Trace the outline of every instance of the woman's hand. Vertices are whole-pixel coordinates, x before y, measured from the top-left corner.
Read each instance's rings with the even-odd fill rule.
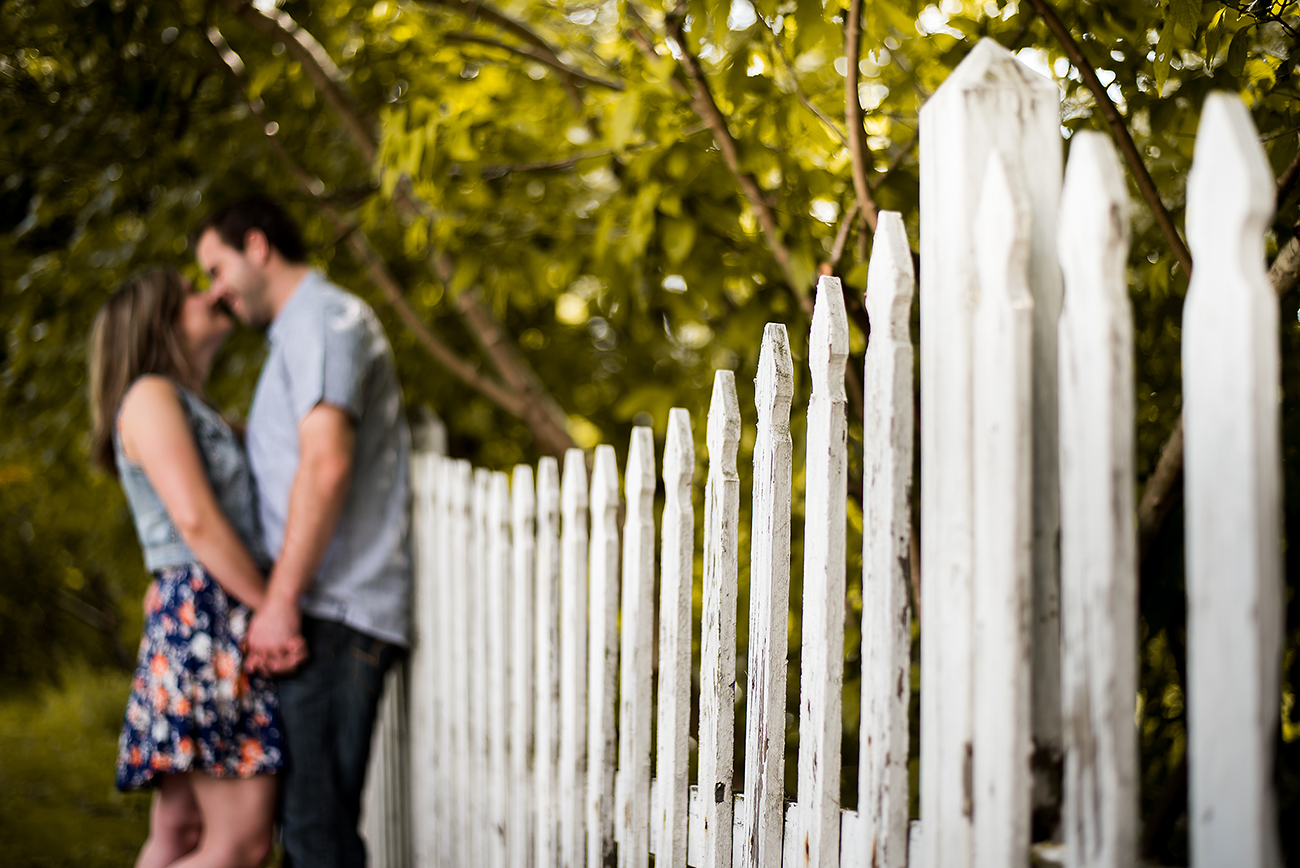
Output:
[[[298,668],[309,657],[305,640],[301,633],[301,615],[296,604],[277,595],[268,595],[263,606],[255,612],[250,622],[248,636],[248,648],[244,664],[246,670],[265,675],[280,675],[287,674]]]

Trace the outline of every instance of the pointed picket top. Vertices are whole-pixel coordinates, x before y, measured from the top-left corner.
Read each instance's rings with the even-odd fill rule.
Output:
[[[719,467],[723,475],[729,478],[737,477],[737,453],[741,430],[741,420],[733,370],[720,370],[715,372],[714,384],[708,418],[706,438],[711,470],[715,466]]]
[[[590,492],[590,510],[594,520],[610,509],[617,510],[618,504],[618,476],[615,451],[612,446],[603,444],[597,446],[594,455]]]
[[[1080,131],[1073,138],[1064,180],[1058,235],[1058,250],[1063,273],[1077,277],[1065,294],[1064,307],[1067,313],[1078,305],[1095,306],[1127,303],[1124,275],[1129,227],[1129,201],[1126,183],[1115,148],[1108,136],[1097,131]],[[1080,297],[1079,291],[1107,292],[1111,297]]]
[[[994,151],[989,157],[976,214],[975,236],[980,292],[979,306],[987,293],[1004,294],[1012,307],[1031,306],[1032,300],[1024,279],[1029,261],[1031,212],[1018,179],[1008,169],[1003,157]]]
[[[581,448],[569,448],[565,453],[561,487],[561,509],[563,515],[568,516],[588,506],[588,500],[585,455]]]
[[[890,341],[910,343],[910,311],[914,291],[915,275],[910,247],[901,213],[893,211],[881,211],[879,217],[868,272],[865,304],[873,333],[887,337]]]
[[[655,488],[654,471],[654,454],[653,431],[648,427],[635,427],[631,433],[625,478],[625,494],[630,508],[634,498],[652,497]]]
[[[809,361],[813,390],[826,395],[832,401],[845,401],[844,374],[849,348],[847,315],[844,302],[842,283],[838,277],[823,276],[819,279],[809,340]]]
[[[554,456],[543,456],[538,463],[537,494],[537,502],[536,506],[539,520],[544,516],[549,517],[553,527],[559,510],[559,464]]]
[[[768,323],[765,327],[759,358],[756,380],[755,401],[760,429],[766,421],[778,430],[788,430],[791,400],[793,396],[793,364],[785,325],[778,323]]]
[[[667,491],[687,491],[686,495],[689,500],[689,488],[694,470],[694,451],[689,412],[683,408],[672,408],[670,412],[663,461],[663,474]]]
[[[1258,244],[1262,261],[1263,236],[1274,207],[1273,176],[1248,109],[1237,95],[1225,92],[1213,92],[1207,96],[1203,106],[1187,188],[1186,223],[1189,243],[1198,258],[1220,250],[1234,256],[1236,251],[1215,243],[1226,236],[1250,239],[1249,244]]]
[[[531,522],[535,516],[536,501],[534,488],[532,466],[524,464],[514,466],[512,481],[512,516],[516,527],[521,527],[525,521]]]
[[[938,103],[950,98],[959,98],[961,93],[988,87],[1004,87],[1010,84],[1029,90],[1037,90],[1053,100],[1059,100],[1059,90],[1055,82],[1030,68],[994,39],[986,37],[980,40],[957,67],[944,81],[923,108],[922,112],[932,103]]]

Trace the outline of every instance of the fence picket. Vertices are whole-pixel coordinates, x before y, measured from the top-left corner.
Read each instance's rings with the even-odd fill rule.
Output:
[[[559,523],[559,481],[558,464],[555,458],[548,456],[539,460],[537,488],[535,629],[536,647],[536,750],[535,771],[537,802],[535,861],[537,868],[555,868],[558,864],[559,634],[558,630],[560,574]]]
[[[841,749],[847,523],[847,398],[844,381],[848,350],[848,322],[840,279],[823,275],[818,284],[808,350],[812,389],[807,414],[807,434],[800,718],[798,761],[799,850],[801,865],[837,868],[839,859]]]
[[[864,844],[854,853],[859,867],[866,868],[873,853],[879,868],[906,868],[907,851],[910,660],[911,639],[909,591],[904,566],[907,562],[911,521],[910,498],[913,450],[913,351],[909,331],[910,309],[914,291],[913,264],[902,217],[896,212],[882,211],[879,218],[868,274],[866,305],[872,329],[864,363],[864,403],[863,464],[862,701],[859,764],[859,820]]]
[[[452,706],[454,710],[453,753],[456,781],[454,804],[456,809],[455,839],[452,858],[462,860],[472,852],[472,816],[468,799],[473,782],[471,761],[470,700],[472,685],[470,678],[470,586],[473,582],[471,537],[472,523],[469,515],[472,471],[469,461],[457,460],[449,474],[451,493],[448,556],[455,578],[452,582],[451,631],[453,644],[452,665],[455,679]]]
[[[1246,106],[1235,94],[1213,93],[1205,100],[1188,185],[1187,237],[1196,260],[1183,317],[1187,586],[1187,691],[1192,865],[1274,866],[1281,863],[1272,775],[1279,707],[1279,668],[1282,645],[1283,593],[1281,586],[1278,303],[1265,273],[1263,239],[1273,207],[1273,176]]]
[[[1138,743],[1131,710],[1137,690],[1137,589],[1134,506],[1134,383],[1132,315],[1127,295],[1128,191],[1116,151],[1105,134],[1082,130],[1073,137],[1063,192],[1059,247],[1066,289],[1059,334],[1062,560],[1062,692],[1066,742],[1063,831],[1070,868],[1118,868],[1136,863],[1138,851]]]
[[[658,707],[656,773],[660,788],[659,815],[655,818],[661,829],[655,864],[685,866],[687,853],[689,734],[691,703],[692,607],[695,521],[691,493],[695,460],[689,412],[681,408],[670,409],[663,463],[663,475],[666,496],[661,529],[661,595],[659,621]]]
[[[481,467],[474,470],[471,498],[473,527],[466,539],[470,540],[473,559],[469,595],[471,602],[470,626],[471,636],[470,663],[471,670],[470,723],[473,780],[478,783],[467,793],[472,814],[472,833],[471,852],[475,864],[490,866],[490,806],[489,795],[482,783],[489,779],[488,743],[489,634],[487,590],[488,566],[490,555],[488,548],[488,506],[491,472]]]
[[[977,212],[977,263],[980,288],[972,325],[973,383],[973,592],[974,696],[978,697],[973,716],[974,864],[993,868],[1018,868],[1028,863],[1030,836],[1030,623],[1033,519],[1032,404],[1033,301],[1026,284],[1031,216],[1017,177],[1010,174],[1000,154],[991,153]]]
[[[922,865],[932,868],[970,868],[972,855],[972,817],[978,813],[970,787],[972,767],[972,430],[971,313],[976,295],[973,233],[975,207],[989,153],[998,149],[1024,168],[1023,182],[1033,216],[1029,283],[1035,297],[1035,551],[1033,696],[1034,738],[1042,753],[1041,766],[1048,772],[1060,754],[1059,627],[1056,551],[1055,332],[1061,286],[1054,248],[1060,177],[1059,88],[1030,70],[992,39],[982,39],[921,110],[920,186],[921,210],[921,399],[922,431],[921,563],[925,564],[921,608],[927,623],[922,631],[921,762]]]
[[[507,841],[509,776],[508,723],[509,698],[508,665],[512,644],[510,603],[508,588],[511,559],[509,480],[505,473],[495,472],[489,478],[487,517],[487,548],[488,558],[486,582],[488,674],[487,691],[487,730],[488,756],[487,796],[489,800],[488,825],[488,866],[507,866]]]
[[[536,618],[535,494],[531,467],[521,464],[514,468],[511,488],[512,552],[512,624],[510,740],[511,744],[511,824],[508,830],[509,857],[512,868],[532,868],[536,826],[535,735],[536,703]]]
[[[703,607],[702,612],[698,781],[702,810],[698,822],[701,838],[699,868],[730,868],[732,863],[734,730],[735,720],[739,504],[740,484],[737,463],[741,421],[733,371],[716,371],[707,427],[709,467],[705,493]],[[693,814],[690,829],[694,837],[697,821]]]
[[[445,832],[437,837],[437,855],[439,868],[445,868],[453,864],[458,812],[456,795],[457,765],[454,747],[456,710],[454,704],[456,693],[456,674],[450,663],[454,660],[454,637],[451,620],[455,616],[454,571],[448,540],[451,536],[453,459],[435,456],[434,463],[436,534],[436,592],[441,603],[435,610],[436,650],[442,671],[440,678],[436,681],[440,728],[436,733],[437,747],[441,755],[439,762],[439,783],[442,789],[437,795]]]
[[[793,394],[793,367],[785,325],[770,322],[765,328],[760,353],[755,390],[758,424],[753,456],[754,465],[750,571],[750,610],[743,816],[745,820],[740,864],[749,868],[780,868],[784,825],[784,758],[786,715],[786,658],[788,644],[792,466],[792,443],[790,435],[790,407]]]
[[[614,773],[617,760],[617,738],[615,728],[618,669],[619,542],[617,519],[619,503],[616,455],[612,446],[600,445],[595,450],[590,497],[591,530],[589,570],[589,663],[587,797],[587,868],[613,868],[615,858],[614,839]]]
[[[432,453],[416,453],[412,459],[412,524],[414,581],[413,586],[413,640],[408,666],[410,677],[410,811],[412,819],[439,818],[441,813],[440,774],[443,757],[438,744],[444,706],[440,696],[443,677],[447,674],[437,650],[438,636],[437,610],[446,604],[440,596],[437,569],[437,534],[440,458]],[[437,850],[439,835],[433,830],[445,828],[445,820],[435,819],[431,822],[412,822],[412,854],[417,865],[440,865]]]
[[[654,610],[654,526],[652,510],[654,490],[654,448],[652,430],[639,426],[632,431],[625,482],[626,513],[623,544],[622,627],[620,650],[619,777],[617,821],[622,826],[618,850],[619,868],[647,868],[649,859],[650,812],[650,748],[652,653]]]
[[[559,822],[560,861],[563,868],[581,868],[585,859],[585,801],[587,734],[586,720],[587,616],[587,562],[589,546],[587,524],[587,482],[585,456],[580,448],[566,450],[561,487],[562,534],[561,541],[560,647]]]

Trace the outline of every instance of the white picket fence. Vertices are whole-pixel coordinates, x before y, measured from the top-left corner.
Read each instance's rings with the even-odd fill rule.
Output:
[[[1062,180],[1058,89],[985,40],[922,110],[921,236],[922,586],[920,823],[908,825],[909,590],[907,577],[913,432],[912,264],[901,216],[882,213],[870,263],[866,302],[872,328],[864,372],[861,733],[857,808],[839,805],[846,578],[846,365],[849,332],[839,280],[820,280],[807,352],[812,386],[805,449],[803,600],[790,601],[793,367],[783,324],[766,326],[756,376],[750,552],[740,552],[738,446],[745,423],[730,370],[717,372],[707,425],[701,622],[693,622],[695,438],[687,412],[673,409],[666,429],[656,622],[655,450],[650,428],[633,430],[622,486],[625,514],[620,541],[618,471],[612,446],[545,459],[508,477],[425,452],[414,458],[417,588],[406,728],[397,690],[389,691],[367,806],[372,852],[379,866],[647,866],[824,866],[959,868],[1029,865],[1034,751],[1064,760],[1063,861],[1072,866],[1135,866],[1138,854],[1137,633],[1134,507],[1134,362],[1126,277],[1128,193],[1113,147],[1100,133],[1076,134]],[[1263,236],[1272,201],[1271,177],[1246,107],[1233,95],[1206,100],[1188,192],[1188,234],[1197,264],[1184,315],[1188,626],[1188,720],[1193,865],[1276,866],[1280,861],[1271,777],[1281,638],[1277,303],[1266,280]],[[788,609],[802,606],[797,796],[784,800]],[[736,684],[737,574],[744,556],[750,573],[747,684]],[[690,732],[692,636],[700,629],[699,728]],[[733,769],[736,690],[745,689],[744,769]],[[696,783],[687,778],[693,736],[699,753]],[[409,765],[390,743],[409,737]]]

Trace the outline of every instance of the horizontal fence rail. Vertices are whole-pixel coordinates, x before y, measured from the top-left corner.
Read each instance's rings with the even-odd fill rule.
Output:
[[[682,408],[671,410],[660,453],[651,428],[633,429],[622,475],[609,445],[497,474],[424,451],[414,457],[415,641],[407,670],[393,676],[375,739],[365,829],[377,865],[542,867],[677,866],[936,868],[1029,865],[1034,810],[1060,808],[1059,842],[1068,866],[1133,866],[1138,860],[1137,654],[1132,317],[1126,295],[1127,195],[1115,151],[1100,134],[1076,134],[1062,184],[1058,90],[993,42],[983,41],[923,110],[920,326],[922,584],[913,573],[913,265],[901,215],[882,212],[874,239],[865,300],[871,328],[863,372],[861,687],[856,807],[841,806],[849,489],[846,372],[850,332],[840,280],[819,280],[808,344],[809,406],[794,408],[795,370],[785,325],[764,328],[751,408],[739,405],[735,372],[719,370],[703,431]],[[1188,234],[1198,262],[1185,313],[1189,768],[1193,865],[1277,866],[1279,857],[1272,761],[1282,634],[1277,304],[1265,281],[1262,239],[1272,199],[1266,164],[1245,106],[1234,96],[1212,95],[1204,108],[1188,199]],[[920,820],[908,823],[913,622],[921,614]],[[786,749],[790,606],[801,607],[797,757]],[[792,503],[804,503],[802,598],[791,600]],[[703,546],[696,564],[695,485],[702,486]],[[741,526],[743,475],[752,478],[749,527]],[[786,802],[783,780],[791,759],[797,768],[796,800]],[[738,664],[737,623],[748,616],[747,659]],[[792,412],[807,414],[805,441],[791,440]],[[739,578],[748,568],[748,613],[738,611]],[[655,515],[656,467],[664,481],[662,513]],[[741,442],[753,442],[751,465],[737,464]],[[802,491],[795,490],[795,448],[802,450]],[[743,727],[734,726],[738,694],[746,707]],[[699,635],[700,670],[691,671],[694,636]],[[1062,793],[1043,785],[1059,773]]]

